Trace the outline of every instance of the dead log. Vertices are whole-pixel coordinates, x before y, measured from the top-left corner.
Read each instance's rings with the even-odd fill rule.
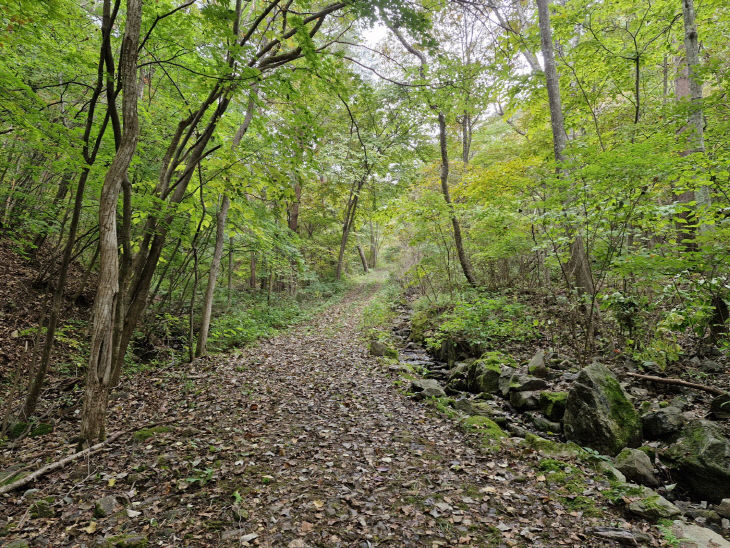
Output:
[[[714,387],[691,382],[680,379],[672,378],[667,378],[649,375],[627,372],[626,375],[644,380],[666,384],[684,386],[707,392],[716,395],[725,395],[729,393],[721,389]]]
[[[0,487],[0,495],[10,492],[26,485],[32,482],[46,474],[52,471],[63,467],[67,464],[76,460],[84,456],[90,455],[98,452],[108,443],[113,441],[121,436],[126,431],[122,431],[110,435],[107,439],[88,448],[70,455],[58,461],[49,464],[22,478],[10,484]]]

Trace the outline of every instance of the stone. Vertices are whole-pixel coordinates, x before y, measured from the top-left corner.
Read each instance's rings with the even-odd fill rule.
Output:
[[[693,524],[686,523],[680,520],[674,520],[671,529],[674,538],[680,539],[679,548],[730,548],[730,542],[710,529]]]
[[[722,420],[730,419],[730,394],[726,394],[717,396],[713,399],[710,405],[710,411],[714,418]]]
[[[611,527],[595,527],[587,529],[588,533],[596,537],[606,540],[612,541],[622,546],[639,546],[650,540],[647,536],[641,533],[635,533],[629,530]]]
[[[701,361],[699,365],[699,369],[703,372],[708,373],[725,373],[725,367],[714,360],[707,359]]]
[[[626,476],[621,472],[613,466],[606,461],[600,460],[597,464],[597,469],[603,473],[609,480],[621,483],[626,483]]]
[[[518,374],[514,374],[510,380],[509,390],[512,392],[538,391],[547,389],[548,385],[544,379],[539,378],[528,375]]]
[[[545,379],[549,377],[550,373],[546,363],[545,353],[542,349],[538,349],[534,356],[531,359],[528,364],[528,373],[536,377]]]
[[[371,356],[382,357],[386,357],[393,358],[397,359],[398,353],[396,349],[389,345],[381,341],[377,340],[372,340],[369,345],[369,352]]]
[[[653,440],[669,440],[674,441],[678,436],[685,422],[685,419],[680,408],[671,405],[662,409],[654,410],[645,413],[641,418],[643,434],[646,439]]]
[[[693,420],[685,426],[678,441],[665,452],[666,463],[672,471],[679,485],[686,489],[699,499],[718,503],[725,498],[730,498],[730,441],[723,436],[716,425],[708,421],[702,420]]]
[[[568,394],[567,392],[553,392],[545,391],[540,394],[540,408],[545,416],[552,421],[562,421],[565,412]]]
[[[532,421],[536,428],[542,432],[556,434],[560,434],[562,431],[562,426],[560,422],[555,422],[548,419],[538,414],[536,414],[531,417]]]
[[[31,501],[38,499],[41,495],[41,491],[40,490],[35,488],[30,488],[32,489],[28,489],[23,493],[22,497],[24,500]]]
[[[539,408],[539,399],[540,393],[533,391],[514,391],[509,394],[510,403],[517,411],[535,410]]]
[[[646,453],[637,449],[625,448],[615,457],[615,467],[631,481],[637,483],[653,487],[658,486],[659,482],[654,474],[653,467],[650,459]]]
[[[109,516],[114,513],[118,505],[116,499],[113,495],[109,495],[95,501],[94,506],[94,516],[97,518],[103,518]]]
[[[681,515],[681,510],[676,506],[657,493],[646,487],[641,497],[630,502],[627,509],[632,513],[649,521],[657,521],[661,519],[667,519]]]
[[[491,416],[494,412],[494,408],[487,401],[472,400],[465,398],[461,398],[454,401],[453,406],[456,409],[470,415],[485,416]]]
[[[726,518],[730,518],[730,498],[724,498],[717,506],[716,504],[715,510],[719,515]]]
[[[411,390],[416,393],[420,397],[442,397],[446,395],[438,381],[431,379],[419,379],[411,382]]]
[[[623,448],[639,445],[641,438],[641,422],[638,414],[614,375],[609,369],[602,365],[595,363],[583,368],[568,394],[564,419],[564,431],[567,439],[592,448],[604,454],[615,455]]]
[[[476,393],[497,393],[499,386],[499,378],[504,370],[511,370],[512,366],[509,362],[510,358],[498,352],[488,352],[479,359],[471,363],[466,370],[466,387],[469,392]]]

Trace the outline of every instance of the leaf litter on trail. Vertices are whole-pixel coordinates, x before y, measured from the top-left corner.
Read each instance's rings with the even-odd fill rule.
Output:
[[[85,543],[121,533],[140,535],[152,544],[200,546],[230,545],[269,546],[445,546],[451,544],[477,546],[585,546],[591,527],[632,527],[609,509],[594,517],[564,508],[564,501],[552,494],[545,476],[535,472],[540,457],[529,449],[507,442],[499,449],[483,450],[473,436],[463,433],[453,421],[437,415],[427,405],[410,400],[397,391],[387,367],[367,355],[357,330],[360,313],[370,294],[358,290],[310,322],[237,355],[200,359],[185,367],[141,373],[125,381],[112,396],[113,420],[146,433],[114,444],[77,467],[49,475],[36,485],[51,501],[52,516],[22,521],[30,506],[19,492],[7,497],[0,512],[7,522],[24,525],[13,536],[44,536],[53,546]],[[94,503],[109,494],[124,504],[124,511],[95,519]],[[79,424],[68,420],[53,433],[60,454],[69,446]],[[30,465],[41,451],[37,441],[28,438],[14,456]],[[590,546],[611,545],[593,536]],[[167,420],[170,428],[147,428]]]

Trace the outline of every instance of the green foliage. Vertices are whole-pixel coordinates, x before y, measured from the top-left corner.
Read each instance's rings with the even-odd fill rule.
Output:
[[[472,293],[455,302],[450,310],[441,316],[441,320],[433,335],[425,339],[430,348],[440,347],[445,340],[464,341],[477,348],[488,349],[500,348],[504,345],[516,342],[527,342],[537,336],[534,321],[525,305],[507,296]]]

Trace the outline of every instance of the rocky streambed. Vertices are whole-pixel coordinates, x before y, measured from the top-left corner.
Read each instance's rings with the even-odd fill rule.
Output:
[[[401,372],[410,381],[409,390],[416,399],[434,398],[466,417],[484,416],[514,437],[547,440],[552,443],[565,443],[596,458],[623,494],[627,513],[651,521],[674,520],[675,533],[689,534],[689,528],[707,540],[695,542],[697,546],[730,546],[730,495],[730,453],[728,397],[703,394],[687,387],[663,386],[658,389],[639,384],[632,378],[620,379],[612,369],[597,362],[581,368],[565,356],[538,348],[530,360],[520,363],[501,352],[486,352],[478,358],[457,359],[453,352],[429,351],[410,337],[410,309],[402,305],[392,331],[393,346],[379,342],[370,348],[372,353],[391,357],[391,369]]]

